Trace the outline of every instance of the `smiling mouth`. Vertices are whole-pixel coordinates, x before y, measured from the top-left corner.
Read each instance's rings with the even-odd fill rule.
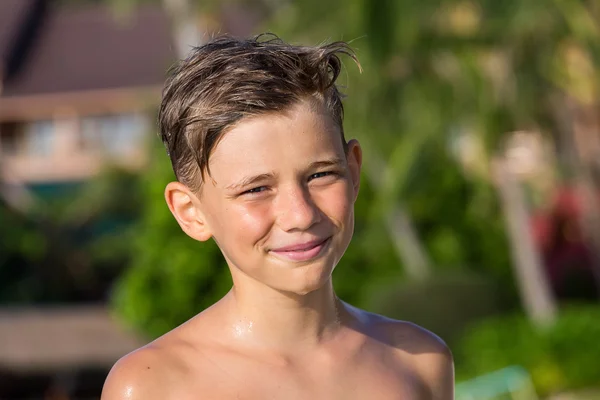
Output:
[[[328,245],[330,243],[331,237],[330,237],[318,242],[308,243],[304,245],[296,246],[292,246],[284,248],[271,250],[270,252],[282,258],[293,261],[308,261],[313,259],[319,256],[322,252]]]

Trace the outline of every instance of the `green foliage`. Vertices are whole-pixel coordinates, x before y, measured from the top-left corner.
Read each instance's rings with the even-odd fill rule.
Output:
[[[441,268],[460,269],[473,269],[490,273],[507,285],[511,285],[510,263],[501,211],[491,184],[480,179],[467,176],[457,166],[447,150],[437,142],[424,147],[415,168],[416,171],[407,182],[406,189],[402,194],[434,264]]]
[[[511,365],[521,365],[529,371],[539,394],[545,395],[559,391],[597,385],[600,380],[600,324],[600,308],[593,306],[572,305],[561,310],[556,324],[546,330],[537,331],[523,315],[512,315],[488,319],[473,325],[466,333],[455,349],[457,376],[459,380],[467,379]]]
[[[0,201],[0,302],[26,302],[34,300],[36,295],[34,289],[39,289],[39,283],[35,280],[36,273],[48,251],[48,243],[42,232],[37,229],[34,223],[10,208],[4,203]]]
[[[0,203],[0,295],[0,301],[12,303],[43,303],[47,302],[96,301],[103,299],[106,287],[127,261],[130,255],[128,226],[136,218],[140,192],[138,186],[139,179],[135,173],[117,168],[108,168],[98,176],[84,183],[36,185],[28,188],[35,200],[27,212],[17,210]]]

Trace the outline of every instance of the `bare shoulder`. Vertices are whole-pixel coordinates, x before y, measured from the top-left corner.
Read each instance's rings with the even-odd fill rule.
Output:
[[[433,333],[415,324],[408,322],[379,317],[381,333],[389,340],[389,344],[398,350],[403,360],[407,360],[425,384],[433,400],[450,400],[454,398],[454,365],[452,352],[444,341]]]
[[[379,331],[387,340],[389,344],[399,349],[416,356],[425,355],[443,360],[452,360],[452,355],[450,350],[447,345],[441,338],[430,331],[411,322],[390,319],[385,317],[375,316]]]
[[[169,340],[157,340],[125,356],[115,363],[107,377],[102,392],[101,400],[135,400],[142,399],[146,400],[161,399],[167,399],[172,396],[178,382],[185,373],[185,365],[178,356],[180,344],[174,344]]]
[[[152,345],[148,345],[123,357],[117,361],[110,371],[104,385],[102,392],[101,400],[119,400],[156,399],[163,398],[161,391],[163,385],[161,381],[165,378],[163,375],[168,368],[164,363],[164,353],[160,348],[156,348]]]
[[[210,331],[214,321],[206,310],[145,346],[125,356],[115,363],[107,377],[102,392],[101,400],[165,400],[174,399],[181,400],[190,398],[198,399],[202,396],[209,398],[216,398],[214,385],[216,374],[214,366],[215,351],[212,337],[218,336]]]
[[[450,400],[454,398],[454,365],[452,352],[442,339],[430,331],[410,322],[396,320],[354,309],[362,314],[362,318],[370,328],[371,334],[378,340],[395,349],[398,359],[416,373],[425,385],[429,394],[428,398],[435,400]]]

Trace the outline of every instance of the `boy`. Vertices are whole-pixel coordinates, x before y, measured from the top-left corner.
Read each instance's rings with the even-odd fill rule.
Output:
[[[232,273],[233,287],[224,298],[183,325],[118,361],[109,374],[103,391],[102,400],[203,399],[424,399],[447,400],[453,398],[453,363],[451,353],[440,339],[415,325],[364,312],[340,301],[334,293],[330,275],[351,241],[354,221],[353,208],[359,188],[362,153],[357,140],[344,140],[341,96],[335,85],[341,66],[338,54],[354,55],[345,43],[334,43],[315,48],[291,46],[274,37],[246,40],[221,38],[195,49],[189,57],[178,64],[166,84],[159,116],[161,135],[168,150],[177,179],[166,186],[165,197],[169,208],[184,232],[198,241],[216,240]]]

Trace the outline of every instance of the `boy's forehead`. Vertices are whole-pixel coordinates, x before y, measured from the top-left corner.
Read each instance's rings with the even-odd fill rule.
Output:
[[[216,178],[219,174],[219,170],[229,167],[246,170],[241,172],[251,172],[249,170],[259,170],[263,173],[265,168],[275,168],[280,165],[304,162],[308,164],[321,159],[341,158],[344,154],[340,129],[326,110],[315,108],[309,104],[300,104],[296,107],[282,112],[276,112],[248,117],[242,120],[226,132],[215,146],[209,159],[210,175]]]
[[[260,149],[271,150],[278,145],[287,147],[301,143],[314,144],[314,138],[321,141],[324,139],[341,138],[340,129],[325,107],[316,107],[308,102],[303,102],[284,110],[245,117],[224,132],[213,150],[211,157],[218,158],[226,153],[232,156],[246,153],[251,150],[256,151]]]

